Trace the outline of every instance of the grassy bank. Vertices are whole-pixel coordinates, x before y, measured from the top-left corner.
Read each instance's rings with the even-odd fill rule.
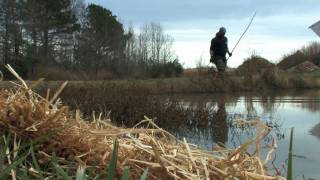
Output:
[[[108,84],[118,86],[123,88],[134,87],[148,91],[151,94],[163,94],[186,93],[223,93],[247,91],[252,92],[264,90],[276,90],[299,89],[315,89],[320,88],[320,84],[319,73],[292,73],[282,72],[277,69],[269,69],[260,74],[238,75],[229,72],[222,77],[215,77],[211,75],[207,75],[187,77],[160,79],[130,80],[115,80],[98,82],[75,82],[71,84],[75,87],[92,87],[97,86],[97,88],[107,86]]]
[[[284,72],[275,68],[269,68],[260,73],[250,74],[239,74],[232,72],[228,72],[222,77],[217,77],[208,73],[196,74],[188,77],[184,76],[177,78],[146,79],[130,79],[118,80],[96,81],[73,81],[69,82],[69,89],[80,89],[85,90],[86,88],[90,89],[94,88],[103,90],[110,87],[116,87],[122,89],[132,88],[145,90],[152,94],[161,94],[184,93],[211,93],[251,91],[251,92],[265,90],[275,90],[298,89],[313,89],[320,88],[320,76],[319,72],[305,73],[292,73]],[[47,81],[40,83],[40,89],[57,88],[63,81],[53,81],[45,82]],[[0,82],[0,88],[6,88],[12,86],[12,83],[6,82]],[[28,83],[32,85],[32,82]]]

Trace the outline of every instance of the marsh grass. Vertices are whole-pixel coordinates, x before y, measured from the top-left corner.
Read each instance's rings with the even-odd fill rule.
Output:
[[[293,169],[293,140],[294,132],[294,128],[291,129],[290,138],[289,150],[288,155],[288,161],[287,176],[287,180],[293,180],[293,172],[294,174]]]
[[[193,108],[186,108],[176,97],[170,96],[165,97],[153,95],[149,90],[135,85],[124,87],[120,85],[115,85],[105,84],[101,86],[82,86],[78,87],[72,86],[66,88],[60,97],[65,102],[70,105],[72,109],[79,109],[83,112],[85,117],[92,117],[92,112],[103,112],[104,115],[111,119],[115,123],[119,125],[125,125],[129,127],[134,125],[141,121],[145,117],[143,116],[153,117],[155,122],[160,125],[169,124],[173,125],[187,121],[190,117],[195,116],[205,121],[209,117],[212,112],[208,107],[204,107],[201,105],[194,105]]]
[[[71,180],[75,178],[76,180],[99,179],[103,179],[112,180],[116,179],[117,173],[118,142],[117,140],[114,141],[111,159],[110,158],[109,164],[106,164],[108,170],[104,173],[100,173],[99,175],[91,173],[99,170],[94,167],[90,167],[90,169],[84,165],[79,165],[76,161],[72,162],[68,162],[70,165],[62,165],[66,163],[62,161],[60,157],[59,159],[54,151],[50,157],[50,161],[43,163],[39,155],[38,148],[34,148],[41,144],[36,144],[32,141],[28,143],[21,144],[21,140],[18,140],[16,135],[10,134],[6,135],[3,135],[0,141],[1,147],[0,166],[1,170],[0,175],[0,179],[22,179],[26,180],[37,179],[43,180],[48,178],[51,179],[58,179]],[[130,168],[126,167],[122,175],[120,176],[122,180],[128,180],[130,173]],[[148,174],[148,169],[144,169],[146,170],[141,175],[141,179],[146,179]]]

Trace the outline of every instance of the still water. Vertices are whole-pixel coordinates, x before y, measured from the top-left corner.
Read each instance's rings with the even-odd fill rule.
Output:
[[[311,178],[316,179],[320,179],[320,91],[296,91],[294,92],[274,92],[255,94],[235,94],[231,95],[225,94],[176,95],[180,102],[186,107],[201,106],[212,112],[209,117],[205,120],[188,119],[187,122],[176,127],[164,127],[175,135],[180,138],[185,137],[191,143],[206,149],[211,149],[218,142],[225,144],[228,148],[234,148],[245,142],[246,139],[254,137],[255,133],[253,129],[240,129],[235,127],[233,122],[238,119],[249,120],[260,119],[274,129],[264,142],[266,144],[270,143],[273,138],[277,140],[278,148],[276,154],[275,164],[284,173],[287,159],[291,127],[295,127],[294,136],[294,172],[297,179]]]

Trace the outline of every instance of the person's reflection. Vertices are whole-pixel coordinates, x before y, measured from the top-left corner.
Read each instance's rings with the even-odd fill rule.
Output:
[[[218,102],[217,100],[218,105],[218,109],[216,113],[215,117],[212,123],[213,126],[212,127],[214,128],[212,132],[213,132],[213,139],[214,139],[216,143],[223,144],[225,144],[228,140],[228,134],[229,128],[227,122],[227,114],[225,106],[225,98],[218,98]]]

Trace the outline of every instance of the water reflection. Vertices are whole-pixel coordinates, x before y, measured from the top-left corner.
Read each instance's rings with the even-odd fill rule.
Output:
[[[320,156],[318,155],[320,147],[320,91],[309,91],[305,92],[297,91],[285,92],[253,94],[242,94],[224,95],[220,94],[210,95],[180,95],[179,98],[181,103],[187,108],[191,108],[193,113],[188,116],[186,123],[182,122],[173,127],[169,124],[162,126],[173,133],[179,138],[185,137],[190,142],[204,148],[211,149],[216,143],[220,143],[224,144],[228,147],[237,147],[256,135],[255,129],[249,126],[242,128],[238,128],[234,123],[235,119],[251,120],[260,119],[273,129],[270,135],[265,140],[266,145],[275,137],[278,141],[279,148],[277,151],[276,165],[281,166],[286,162],[288,154],[289,139],[289,135],[291,127],[295,127],[295,154],[306,158],[295,158],[295,173],[298,178],[303,174],[307,177],[320,177]]]
[[[241,119],[242,120],[254,120],[261,119],[265,121],[268,126],[273,128],[274,130],[265,140],[266,142],[270,142],[274,136],[279,140],[284,138],[281,121],[274,117],[279,103],[275,103],[275,97],[265,97],[258,101],[256,96],[232,96],[225,94],[219,94],[215,95],[191,95],[193,96],[180,95],[180,101],[189,112],[193,112],[187,116],[187,123],[169,124],[161,124],[162,127],[176,135],[179,139],[185,137],[191,142],[204,148],[210,149],[217,143],[223,144],[229,146],[236,147],[245,142],[249,138],[253,138],[257,135],[253,127],[238,128],[235,123],[235,120]],[[258,111],[262,108],[263,110],[262,114]]]
[[[246,112],[247,117],[246,120],[248,120],[257,119],[258,117],[257,112],[255,108],[253,103],[254,103],[253,99],[254,100],[252,96],[249,96],[245,98],[245,102]]]
[[[226,100],[225,96],[221,96],[221,97],[214,100],[205,101],[201,101],[193,99],[192,101],[185,99],[181,100],[181,103],[184,108],[186,113],[184,122],[166,123],[160,123],[161,127],[169,131],[179,138],[187,138],[189,142],[195,144],[207,149],[211,149],[215,143],[227,144],[228,140],[230,124],[228,122],[228,114],[226,108]]]
[[[228,140],[229,127],[227,123],[227,113],[225,105],[225,99],[224,97],[220,97],[217,102],[218,108],[213,119],[212,126],[214,129],[212,133],[213,137],[213,140],[217,143],[226,144]]]

